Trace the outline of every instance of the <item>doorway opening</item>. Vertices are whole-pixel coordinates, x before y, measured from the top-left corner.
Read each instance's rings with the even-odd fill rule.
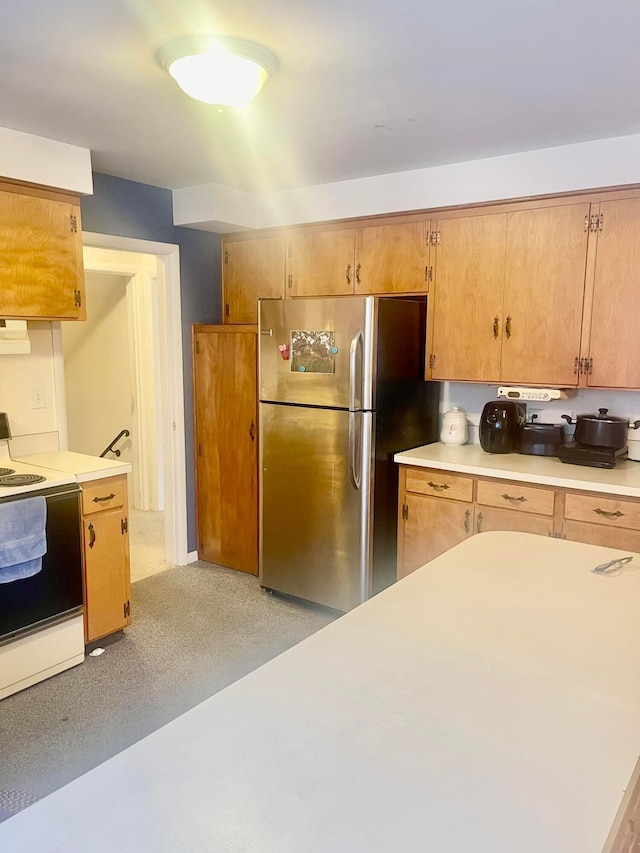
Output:
[[[130,493],[132,580],[151,574],[156,566],[184,565],[196,558],[187,552],[186,495],[179,262],[177,246],[127,238],[85,233],[85,282],[87,290],[88,320],[81,324],[58,324],[54,335],[56,386],[63,389],[59,414],[61,448],[99,455],[120,435],[113,446],[122,461],[131,462]],[[116,458],[112,451],[106,453],[106,458]]]

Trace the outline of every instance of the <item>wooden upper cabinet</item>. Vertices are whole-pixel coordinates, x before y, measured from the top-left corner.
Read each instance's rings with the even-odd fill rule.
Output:
[[[45,197],[12,191],[0,191],[0,317],[56,319],[86,319],[80,209],[79,201],[57,199],[53,193]]]
[[[576,386],[579,378],[577,366],[580,353],[588,238],[585,222],[589,219],[590,203],[575,203],[439,221],[438,226],[439,241],[436,251],[436,286],[431,353],[435,357],[430,378],[495,382]]]
[[[588,342],[582,350],[588,365],[585,373],[587,386],[595,387],[640,389],[640,323],[638,316],[640,305],[640,198],[602,202],[592,217],[596,242],[592,308],[588,333]]]
[[[571,386],[579,384],[576,363],[580,350],[588,234],[584,227],[590,211],[590,203],[584,203],[518,211],[508,214],[507,230],[505,286],[502,325],[503,340],[500,378],[501,382]]]
[[[225,243],[223,251],[223,282],[224,322],[231,324],[257,324],[257,301],[260,297],[284,298],[285,284],[285,246],[283,237],[264,238]]]
[[[287,258],[287,295],[292,297],[345,295],[354,293],[355,267],[355,229],[317,230],[291,234],[288,239]]]
[[[356,254],[355,285],[354,292],[358,294],[373,294],[418,293],[427,291],[429,282],[429,249],[428,244],[429,222],[410,222],[366,227],[358,229]]]
[[[435,270],[436,289],[433,310],[433,338],[430,350],[433,363],[431,378],[444,380],[499,381],[501,360],[503,300],[507,222],[507,214],[490,214],[441,220],[437,226],[438,242],[436,247]]]

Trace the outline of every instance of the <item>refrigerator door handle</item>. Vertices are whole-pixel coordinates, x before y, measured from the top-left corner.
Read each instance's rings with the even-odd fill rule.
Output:
[[[349,469],[351,482],[356,490],[360,490],[362,481],[361,454],[361,449],[360,432],[357,427],[356,419],[359,415],[354,412],[349,412]]]
[[[362,329],[357,329],[351,341],[350,348],[349,406],[350,412],[362,407],[362,390],[363,386],[362,363],[362,358],[364,342],[364,337]],[[358,371],[358,351],[360,351],[360,368]]]

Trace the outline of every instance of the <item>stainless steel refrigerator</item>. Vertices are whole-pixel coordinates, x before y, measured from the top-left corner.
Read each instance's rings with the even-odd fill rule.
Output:
[[[260,537],[260,578],[261,586],[346,612],[393,582],[396,576],[397,505],[398,476],[393,453],[438,440],[439,384],[424,381],[426,298],[354,297],[291,300],[259,299]]]

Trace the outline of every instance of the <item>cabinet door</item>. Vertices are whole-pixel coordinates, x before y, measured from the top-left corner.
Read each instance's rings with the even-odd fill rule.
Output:
[[[398,580],[446,551],[471,535],[473,510],[470,504],[412,494],[407,494],[404,501],[405,510],[399,531],[400,541],[398,568]]]
[[[366,227],[360,229],[357,236],[358,241],[355,276],[355,294],[374,294],[413,293],[426,292],[428,288],[428,262],[429,254],[427,242],[428,229],[426,222],[416,222]]]
[[[128,536],[124,522],[125,516],[122,508],[98,513],[83,520],[84,537],[86,614],[87,643],[121,629],[130,622],[129,593]]]
[[[502,382],[517,383],[542,383],[564,386],[575,386],[578,382],[577,364],[580,348],[588,232],[584,229],[590,208],[589,202],[570,205],[518,211],[508,214],[502,355],[500,377]]]
[[[492,531],[514,531],[549,536],[553,534],[553,518],[535,515],[525,512],[482,506],[477,506],[475,509],[473,533],[480,533]]]
[[[502,338],[502,318],[507,218],[506,213],[443,220],[438,223],[438,240],[435,261],[435,300],[433,324],[433,344],[430,353],[433,357],[432,379],[442,379],[499,382]]]
[[[603,202],[600,207],[600,230],[597,234],[592,314],[588,352],[590,368],[587,377],[587,386],[614,388],[640,388],[640,351],[638,345],[638,296],[640,292],[640,199]]]
[[[320,296],[353,294],[355,272],[354,264],[355,256],[355,231],[351,229],[334,229],[336,230],[303,232],[291,235],[288,242],[287,259],[288,264],[287,287],[287,296]]]
[[[225,243],[223,258],[224,323],[233,324],[254,324],[258,322],[257,303],[258,298],[284,298],[285,288],[285,250],[283,237],[268,238]]]
[[[0,317],[62,319],[86,319],[82,254],[82,242],[79,204],[10,192],[0,192]]]
[[[194,359],[194,397],[196,464],[196,516],[199,558],[225,566],[254,574],[258,572],[258,508],[257,485],[256,333],[254,328],[211,327],[196,327]]]
[[[601,524],[595,524],[570,520],[564,520],[564,538],[574,541],[616,549],[622,557],[625,552],[631,552],[640,553],[640,531],[628,529],[618,529]]]

